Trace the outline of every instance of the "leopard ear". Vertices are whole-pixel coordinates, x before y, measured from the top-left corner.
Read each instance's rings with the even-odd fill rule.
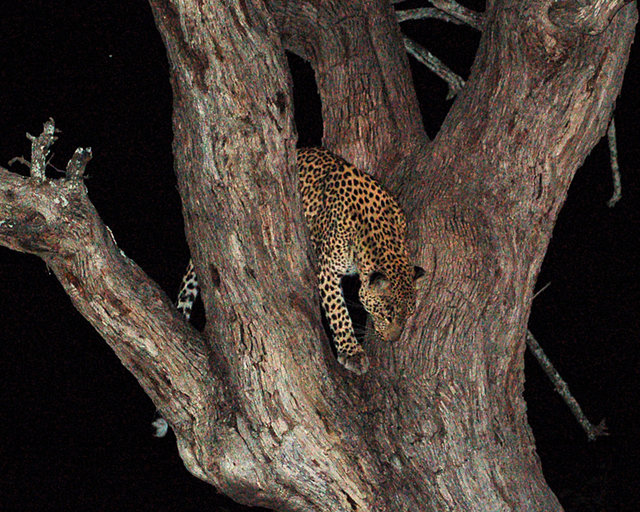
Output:
[[[374,271],[370,275],[369,273],[368,282],[370,287],[375,289],[382,290],[386,289],[390,286],[390,282],[386,275],[380,272]]]
[[[414,266],[414,281],[417,281],[425,275],[425,271],[422,267],[416,266]]]

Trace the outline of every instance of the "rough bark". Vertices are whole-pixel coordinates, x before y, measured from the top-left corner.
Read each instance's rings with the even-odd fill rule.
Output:
[[[43,135],[34,142],[34,154],[31,160],[31,177],[24,177],[0,168],[0,243],[15,250],[38,255],[56,275],[75,306],[106,340],[127,369],[136,377],[145,391],[160,408],[184,441],[193,442],[197,425],[202,419],[202,410],[210,392],[210,385],[219,378],[208,366],[205,338],[184,322],[168,297],[137,265],[119,250],[110,232],[89,200],[83,178],[82,150],[78,150],[67,166],[67,179],[45,180],[44,173],[46,155],[41,141],[48,139],[48,148],[54,140],[52,120],[46,123]]]
[[[424,135],[398,29],[387,2],[242,1],[226,3],[150,0],[154,15],[168,50],[174,96],[174,152],[188,240],[202,288],[208,326],[200,335],[179,319],[168,298],[117,247],[88,200],[79,176],[58,181],[24,178],[0,170],[0,243],[44,257],[81,312],[99,331],[173,425],[187,469],[240,502],[290,511],[561,510],[543,478],[522,400],[524,336],[535,279],[572,176],[604,131],[619,90],[636,20],[636,7],[598,1],[592,5],[563,3],[498,1],[488,6],[483,37],[472,74],[433,143]],[[428,271],[427,285],[420,289],[418,307],[399,342],[388,346],[372,338],[366,347],[374,364],[367,375],[358,378],[336,365],[320,323],[310,248],[302,219],[294,162],[295,133],[285,47],[307,58],[314,68],[323,105],[325,144],[378,177],[397,195],[408,214],[416,261]]]

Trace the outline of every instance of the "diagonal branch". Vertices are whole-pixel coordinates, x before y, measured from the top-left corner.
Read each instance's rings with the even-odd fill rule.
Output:
[[[553,24],[561,28],[591,35],[596,35],[601,33],[608,27],[616,13],[625,5],[630,2],[627,0],[593,0],[589,1],[569,0],[562,0],[552,4],[549,10],[549,17]]]
[[[606,424],[604,418],[596,425],[592,424],[587,418],[579,404],[571,393],[566,382],[560,375],[548,358],[539,344],[531,332],[527,329],[526,338],[527,345],[545,373],[554,385],[555,388],[587,435],[589,441],[595,440],[599,437],[608,435]]]
[[[613,187],[613,192],[611,197],[607,202],[607,206],[612,209],[620,200],[622,196],[622,190],[621,177],[618,157],[617,140],[615,122],[614,118],[612,117],[607,133],[608,142],[610,157],[610,164],[612,173]]]
[[[449,68],[439,59],[426,49],[411,39],[405,36],[403,39],[405,47],[409,53],[446,82],[448,86],[448,90],[447,99],[451,99],[456,96],[465,85],[464,79],[455,73]]]
[[[89,200],[82,176],[91,151],[79,148],[68,164],[66,178],[57,180],[45,179],[46,156],[54,138],[53,120],[48,120],[41,136],[32,139],[31,177],[24,177],[0,168],[0,244],[18,251],[39,255],[53,271],[76,307],[104,338],[125,366],[136,378],[174,428],[179,439],[188,443],[192,440],[205,393],[202,386],[203,376],[210,370],[203,338],[182,320],[169,299],[145,273],[119,250],[110,232]]]
[[[483,14],[472,10],[465,7],[452,0],[431,0],[433,8],[419,8],[396,11],[396,16],[399,22],[410,20],[423,19],[438,19],[456,24],[465,24],[477,30],[482,30],[484,19]]]

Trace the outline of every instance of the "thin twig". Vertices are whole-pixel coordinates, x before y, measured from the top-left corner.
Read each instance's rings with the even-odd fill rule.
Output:
[[[536,292],[532,298],[532,302],[534,300],[542,293],[551,285],[551,282],[546,283],[543,287]]]
[[[435,8],[415,8],[417,9],[412,9],[396,11],[396,18],[398,22],[402,22],[412,20],[433,19],[437,19],[455,24],[466,24],[465,22],[445,12]]]
[[[613,208],[621,198],[622,191],[621,188],[621,178],[618,160],[618,155],[615,122],[613,116],[612,118],[607,133],[611,167],[613,183],[613,194],[607,202],[608,208]]]
[[[586,417],[580,406],[571,393],[567,384],[562,378],[550,361],[531,332],[527,329],[526,340],[527,345],[548,377],[553,383],[556,390],[563,399],[578,422],[586,433],[589,440],[593,442],[597,437],[609,435],[604,419],[597,425],[593,425]]]
[[[430,2],[435,8],[444,12],[477,30],[482,31],[484,22],[484,18],[483,14],[464,7],[453,0],[430,0]]]
[[[31,163],[23,157],[22,156],[19,156],[12,158],[8,163],[9,166],[13,166],[13,164],[17,162],[22,164],[29,168],[30,170],[31,166]]]
[[[426,66],[441,78],[447,82],[449,90],[447,99],[453,98],[464,87],[465,83],[463,79],[448,68],[445,64],[423,47],[404,35],[403,39],[406,50],[420,62]]]

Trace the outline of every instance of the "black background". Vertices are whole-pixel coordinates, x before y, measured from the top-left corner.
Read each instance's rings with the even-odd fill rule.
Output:
[[[29,156],[30,147],[24,133],[39,134],[45,119],[52,116],[63,133],[54,147],[53,165],[63,169],[76,146],[91,146],[95,158],[89,163],[87,184],[93,203],[112,230],[120,247],[173,297],[188,259],[171,156],[171,95],[165,51],[146,2],[52,2],[13,1],[0,12],[0,165],[17,155]],[[237,507],[187,472],[178,457],[173,435],[160,440],[151,437],[152,403],[89,324],[74,309],[60,286],[40,259],[0,248],[0,405],[2,425],[0,440],[0,510],[233,510]],[[601,141],[578,173],[557,224],[538,285],[552,284],[534,303],[530,327],[594,423],[606,416],[612,436],[590,443],[531,357],[527,354],[526,400],[545,475],[568,511],[637,511],[638,432],[636,409],[640,390],[640,321],[638,316],[640,264],[636,247],[640,232],[637,128],[639,71],[638,55],[633,52],[616,113],[623,183],[623,200],[613,209],[606,208],[611,182],[606,142]],[[472,30],[436,22],[403,23],[403,30],[424,44],[466,78],[479,37]],[[296,117],[301,145],[320,144],[321,132],[320,109],[309,68],[292,56],[290,60],[296,86]],[[445,85],[412,59],[411,63],[428,134],[434,136],[448,108]],[[26,173],[18,164],[12,169]]]

